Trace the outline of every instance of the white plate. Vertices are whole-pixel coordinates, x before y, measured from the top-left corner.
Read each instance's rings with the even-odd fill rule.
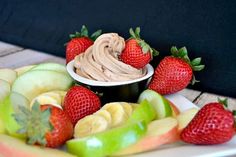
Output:
[[[234,136],[234,138],[230,141],[224,144],[207,146],[200,146],[187,144],[181,143],[183,142],[176,143],[169,145],[165,145],[153,151],[148,152],[135,155],[131,155],[128,157],[221,157],[230,156],[228,155],[236,156],[236,136]],[[198,107],[184,97],[180,95],[176,94],[165,96],[172,102],[181,110],[179,111],[183,111],[189,108],[196,107],[196,108]]]

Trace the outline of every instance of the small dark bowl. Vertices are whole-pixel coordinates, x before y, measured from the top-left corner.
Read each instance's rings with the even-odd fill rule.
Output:
[[[85,86],[89,86],[92,91],[98,93],[102,95],[101,98],[102,104],[104,104],[108,102],[121,101],[132,102],[136,102],[140,93],[145,89],[149,80],[153,74],[154,73],[154,69],[153,68],[150,64],[146,65],[147,73],[146,75],[140,78],[132,80],[119,82],[104,82],[92,80],[83,77],[75,73],[74,62],[75,61],[72,61],[67,64],[67,70],[71,77],[80,84]]]

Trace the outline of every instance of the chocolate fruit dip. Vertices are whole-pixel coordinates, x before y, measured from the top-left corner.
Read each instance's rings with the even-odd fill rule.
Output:
[[[127,64],[126,64],[119,60],[119,56],[124,48],[125,48],[125,43],[124,38],[123,38],[116,33],[105,33],[107,34],[103,34],[96,39],[93,45],[88,48],[85,52],[75,57],[74,66],[76,70],[76,73],[81,76],[89,79],[94,80],[106,82],[113,82],[126,81],[136,79],[142,77],[146,74],[146,69],[137,69]]]

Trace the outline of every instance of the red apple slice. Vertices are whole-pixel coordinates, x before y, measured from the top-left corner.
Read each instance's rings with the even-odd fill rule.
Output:
[[[198,109],[196,108],[191,108],[179,114],[176,118],[178,122],[179,126],[178,124],[178,132],[180,133],[188,124],[194,117],[198,111]]]
[[[134,154],[151,150],[155,149],[164,144],[172,143],[178,140],[179,139],[177,127],[178,127],[177,119],[169,117],[162,119],[153,121],[148,125],[148,129],[146,135],[140,140],[135,144],[128,147],[115,154],[114,156],[126,155],[130,154]]]

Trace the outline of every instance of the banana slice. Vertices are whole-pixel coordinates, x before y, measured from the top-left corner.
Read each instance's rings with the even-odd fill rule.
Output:
[[[124,109],[125,112],[128,120],[129,116],[130,117],[133,111],[133,109],[131,105],[132,104],[130,104],[126,102],[120,102],[120,103]]]
[[[110,112],[109,112],[106,110],[98,110],[98,111],[94,113],[94,115],[98,115],[103,117],[104,118],[105,118],[108,123],[109,127],[111,125],[112,119]]]
[[[115,127],[120,125],[124,123],[125,122],[127,117],[126,116],[125,110],[124,109],[120,103],[116,102],[111,102],[113,103],[108,103],[103,106],[102,109],[106,110],[110,113],[112,118],[110,119],[112,119],[111,123],[111,127]]]
[[[137,103],[129,103],[131,106],[133,110],[139,106],[139,104]]]
[[[40,95],[38,96],[32,100],[30,104],[30,109],[36,101],[40,104],[42,105],[46,104],[50,104],[60,108],[62,109],[61,105],[59,105],[58,101],[52,97],[47,95]]]
[[[74,137],[76,138],[80,138],[85,137],[99,132],[106,131],[104,130],[108,129],[108,123],[104,117],[97,115],[89,115],[79,120],[76,125],[74,129]]]

